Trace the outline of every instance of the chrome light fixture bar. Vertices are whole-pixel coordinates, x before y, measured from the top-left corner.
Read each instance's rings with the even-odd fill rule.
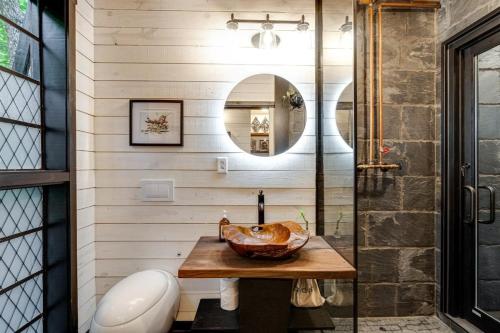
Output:
[[[271,20],[269,14],[267,14],[265,19],[236,19],[233,12],[230,19],[226,24],[227,30],[235,31],[239,29],[239,23],[261,24],[261,32],[255,35],[252,39],[254,46],[264,49],[269,49],[277,47],[279,45],[280,39],[278,35],[273,30],[275,24],[287,24],[296,25],[297,31],[306,33],[309,28],[309,23],[305,21],[305,17],[303,14],[300,20]]]

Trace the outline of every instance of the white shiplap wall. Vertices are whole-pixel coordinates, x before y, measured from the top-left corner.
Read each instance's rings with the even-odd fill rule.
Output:
[[[76,103],[77,151],[77,223],[78,227],[77,236],[78,258],[77,262],[78,272],[78,297],[79,319],[79,331],[84,332],[88,330],[90,320],[94,312],[96,303],[95,266],[95,166],[94,123],[94,19],[93,0],[79,0],[76,9]]]
[[[253,223],[257,221],[256,196],[259,189],[263,188],[266,195],[266,219],[271,220],[296,219],[298,207],[303,209],[314,224],[315,187],[314,50],[305,48],[297,43],[294,27],[277,26],[283,42],[279,50],[264,51],[251,48],[250,37],[255,27],[242,25],[238,38],[239,46],[229,45],[225,24],[233,10],[239,18],[263,17],[268,11],[275,19],[298,19],[303,13],[314,29],[314,0],[255,0],[215,0],[164,1],[156,0],[94,0],[95,168],[95,219],[96,291],[98,299],[115,283],[127,275],[142,269],[159,268],[177,274],[177,269],[200,235],[217,235],[217,223],[225,209],[229,211],[229,219],[234,223]],[[279,75],[291,81],[307,100],[308,120],[305,134],[293,148],[285,154],[266,159],[243,154],[226,135],[223,123],[224,102],[232,88],[244,78],[257,73],[269,73]],[[145,98],[183,99],[185,103],[185,147],[129,147],[128,142],[128,99]],[[338,31],[325,31],[326,58],[329,64],[325,74],[327,99],[334,101],[351,78],[351,59],[342,49],[336,49]],[[182,280],[182,297],[179,320],[192,320],[199,299],[203,297],[218,297],[218,285],[216,280]],[[176,201],[171,203],[143,203],[139,197],[139,181],[145,178],[174,178],[176,183]],[[344,21],[344,15],[332,3],[324,20],[337,28]],[[228,156],[230,173],[224,176],[215,172],[217,156]],[[329,178],[330,187],[343,187],[351,183],[342,176]],[[329,152],[344,152],[345,146],[332,139],[326,147]]]

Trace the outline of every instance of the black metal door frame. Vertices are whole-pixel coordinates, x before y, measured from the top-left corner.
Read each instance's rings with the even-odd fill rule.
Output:
[[[442,177],[441,236],[442,252],[441,263],[441,288],[440,311],[452,318],[461,317],[488,332],[492,332],[499,327],[492,321],[482,319],[473,313],[475,294],[474,290],[475,272],[473,265],[475,258],[471,247],[475,237],[471,224],[466,224],[464,220],[471,211],[476,211],[471,206],[477,203],[471,199],[466,187],[475,184],[475,161],[470,160],[475,152],[475,132],[467,129],[475,129],[475,117],[472,113],[475,101],[473,59],[475,55],[488,48],[492,36],[500,33],[500,9],[498,9],[442,44],[442,77],[443,81],[442,102],[442,148],[441,152],[442,162],[441,173]]]

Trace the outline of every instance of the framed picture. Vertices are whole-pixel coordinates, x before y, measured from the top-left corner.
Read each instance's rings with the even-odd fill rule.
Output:
[[[269,152],[269,140],[265,139],[261,139],[259,143],[259,148],[260,152]]]
[[[133,146],[183,146],[183,101],[179,100],[130,100],[130,115],[129,119],[130,123],[129,143]]]

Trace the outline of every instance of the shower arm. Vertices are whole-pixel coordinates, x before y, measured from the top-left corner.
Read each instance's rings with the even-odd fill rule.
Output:
[[[368,164],[358,164],[357,170],[379,169],[386,171],[392,169],[401,169],[401,164],[385,164],[383,158],[385,152],[384,145],[384,132],[383,79],[383,37],[382,28],[383,8],[425,9],[436,9],[441,7],[439,1],[421,1],[399,2],[384,2],[377,4],[377,0],[359,0],[359,5],[368,5],[369,21],[369,57],[370,89],[369,95],[370,103],[370,129],[369,152],[369,157]],[[374,76],[374,30],[373,32],[374,8],[377,5],[378,9],[378,45],[377,49],[378,57],[378,79],[377,83],[378,91],[378,140],[378,162],[375,158],[374,148],[375,136],[375,96],[374,91],[375,87]]]

